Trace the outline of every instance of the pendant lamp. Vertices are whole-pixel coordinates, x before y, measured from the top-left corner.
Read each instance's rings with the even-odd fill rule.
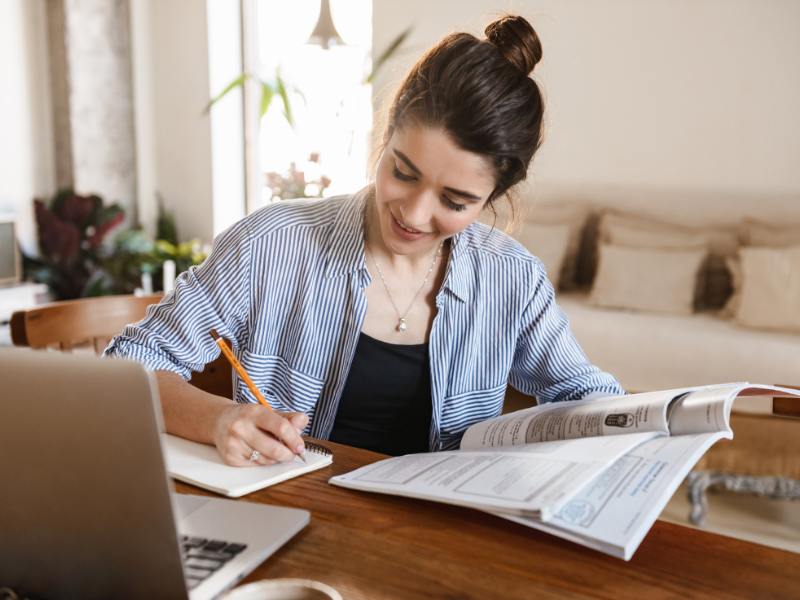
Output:
[[[330,7],[329,0],[321,0],[319,19],[307,43],[312,44],[320,45],[322,49],[329,49],[331,46],[344,45],[344,42],[337,31],[332,18]]]

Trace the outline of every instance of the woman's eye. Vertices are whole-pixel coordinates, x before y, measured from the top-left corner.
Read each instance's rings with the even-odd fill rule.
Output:
[[[464,204],[460,204],[452,201],[447,196],[443,196],[443,200],[446,206],[451,209],[458,212],[464,211],[466,207]]]
[[[409,175],[404,173],[397,168],[397,166],[393,166],[393,175],[399,180],[409,182],[407,181],[412,181],[416,179],[413,175]]]
[[[416,181],[416,177],[402,172],[395,164],[393,167],[393,176],[397,179],[404,182],[409,182]],[[442,201],[448,208],[457,212],[460,212],[466,209],[465,205],[454,202],[446,196],[442,196]]]

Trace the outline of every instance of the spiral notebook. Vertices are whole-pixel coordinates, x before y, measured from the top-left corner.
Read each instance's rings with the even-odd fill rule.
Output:
[[[299,457],[290,462],[266,466],[234,467],[225,465],[214,446],[194,442],[168,434],[162,434],[162,443],[169,475],[175,479],[230,497],[239,497],[255,491],[324,467],[332,463],[332,452],[324,446],[311,442],[306,442],[306,464]]]

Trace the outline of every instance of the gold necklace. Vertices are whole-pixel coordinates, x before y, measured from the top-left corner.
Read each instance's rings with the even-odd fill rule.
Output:
[[[424,287],[428,280],[441,253],[443,242],[440,242],[434,255],[430,266],[422,283],[414,295],[405,312],[401,313],[396,304],[391,294],[383,274],[377,262],[365,242],[365,249],[373,263],[383,284],[388,297],[398,316],[398,322],[396,326],[396,330],[401,333],[405,332],[408,328],[406,318],[414,302]]]

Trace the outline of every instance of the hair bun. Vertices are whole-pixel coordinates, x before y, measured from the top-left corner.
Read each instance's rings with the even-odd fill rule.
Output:
[[[542,47],[538,36],[533,28],[527,20],[520,16],[514,16],[508,15],[495,20],[486,27],[485,32],[488,41],[494,45],[509,62],[526,75],[530,74],[542,57]]]

